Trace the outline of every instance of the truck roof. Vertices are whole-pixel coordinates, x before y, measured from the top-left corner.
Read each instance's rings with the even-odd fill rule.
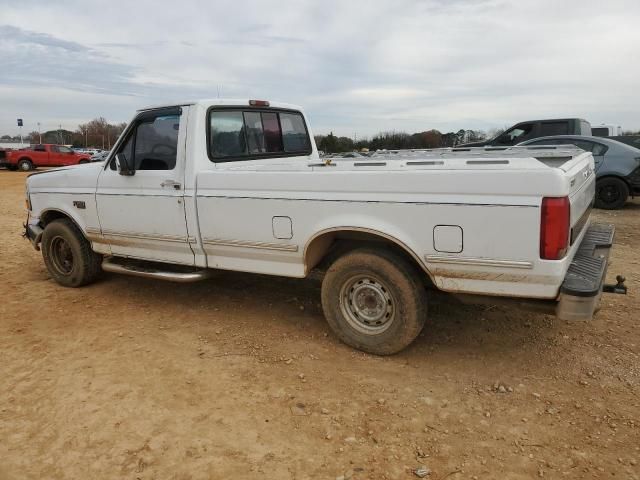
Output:
[[[213,99],[204,99],[179,102],[174,102],[147,106],[138,110],[138,112],[162,108],[176,107],[180,106],[199,105],[208,108],[214,106],[237,106],[246,107],[250,106],[250,101],[254,101],[256,99],[228,99],[217,98]],[[280,102],[267,100],[269,108],[270,107],[298,110],[302,110],[301,106]],[[261,98],[259,101],[263,101]]]
[[[575,121],[575,120],[587,122],[590,123],[585,119],[577,117],[572,117],[570,118],[552,118],[540,119],[528,120],[517,122],[513,125],[515,125],[523,123],[546,122],[555,121]]]

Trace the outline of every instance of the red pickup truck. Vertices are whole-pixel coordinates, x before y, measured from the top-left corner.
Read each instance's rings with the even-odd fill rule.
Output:
[[[0,166],[4,166],[11,170],[29,171],[37,167],[44,167],[65,166],[86,163],[90,162],[90,155],[78,153],[67,147],[62,145],[48,144],[37,144],[25,149],[3,151],[4,155],[0,157]]]

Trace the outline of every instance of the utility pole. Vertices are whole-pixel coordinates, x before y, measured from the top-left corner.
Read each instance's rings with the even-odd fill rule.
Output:
[[[39,144],[42,144],[41,129],[40,122],[37,122],[39,138]]]
[[[60,145],[64,144],[62,135],[62,131],[61,124],[59,124],[58,136],[58,140]]]
[[[19,126],[20,132],[20,146],[22,146],[23,142],[22,130],[23,124],[23,120],[22,118],[18,118],[17,121],[17,125]]]

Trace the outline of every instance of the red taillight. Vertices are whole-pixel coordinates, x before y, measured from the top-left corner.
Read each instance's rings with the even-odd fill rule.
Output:
[[[557,260],[563,258],[566,254],[569,241],[570,217],[570,203],[568,197],[562,197],[558,198],[550,197],[546,197],[542,199],[541,220],[540,243],[540,258],[550,260]]]
[[[269,107],[269,101],[261,100],[249,100],[249,105],[252,106],[256,106]]]

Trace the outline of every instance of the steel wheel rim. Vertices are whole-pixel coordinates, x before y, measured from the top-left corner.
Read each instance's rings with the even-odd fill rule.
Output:
[[[618,188],[613,185],[606,185],[608,186],[601,187],[598,193],[599,198],[604,202],[609,204],[615,202],[619,199],[620,193]]]
[[[28,171],[30,170],[30,166],[28,162],[22,162],[21,165],[21,169],[24,171]]]
[[[395,317],[395,302],[388,287],[377,278],[371,275],[359,275],[351,278],[343,284],[340,294],[340,305],[343,316],[352,328],[364,334],[373,335],[384,333],[392,324]]]
[[[66,276],[70,275],[72,273],[74,264],[73,253],[67,240],[60,236],[57,236],[52,239],[50,249],[50,256],[54,267],[59,274]]]

